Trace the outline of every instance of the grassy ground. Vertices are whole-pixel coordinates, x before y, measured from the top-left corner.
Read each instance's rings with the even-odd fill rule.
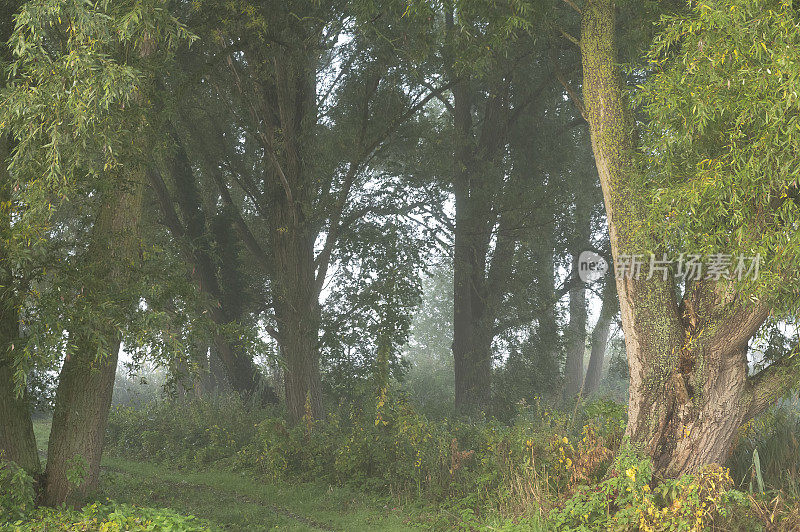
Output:
[[[276,529],[297,531],[318,530],[379,530],[390,531],[411,529],[414,516],[400,509],[390,507],[382,500],[344,489],[314,484],[273,484],[259,482],[250,477],[231,472],[210,470],[201,472],[178,471],[154,464],[113,458],[104,458],[101,479],[101,490],[104,496],[117,501],[155,507],[166,507],[208,520],[226,530],[251,530],[256,531]]]
[[[207,520],[225,530],[250,530],[255,531],[276,529],[295,531],[324,530],[368,530],[399,531],[413,528],[416,515],[412,512],[390,506],[385,499],[375,498],[345,489],[314,484],[276,484],[266,483],[232,472],[213,470],[194,472],[173,470],[153,463],[132,461],[104,456],[101,477],[101,496],[118,501],[143,506],[170,508],[181,513],[194,515]],[[50,420],[35,420],[34,429],[40,454],[45,458],[50,429]]]
[[[203,471],[174,469],[155,463],[129,460],[105,455],[102,462],[99,497],[133,505],[157,508],[169,508],[182,514],[200,517],[223,530],[242,531],[286,530],[291,531],[337,530],[346,531],[399,531],[417,529],[439,529],[457,527],[464,517],[455,512],[441,508],[402,506],[391,500],[344,488],[314,483],[272,483],[244,474],[212,468]],[[41,418],[33,423],[40,454],[45,461],[51,422]],[[490,530],[498,523],[483,522]]]

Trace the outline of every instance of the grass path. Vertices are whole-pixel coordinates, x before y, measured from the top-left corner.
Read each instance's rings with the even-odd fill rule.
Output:
[[[390,507],[384,499],[345,489],[318,484],[301,483],[295,484],[269,483],[238,473],[220,470],[190,471],[171,469],[159,464],[104,456],[102,463],[100,486],[102,496],[119,502],[158,508],[168,508],[205,519],[224,530],[239,531],[287,530],[292,531],[403,531],[415,529],[413,521],[419,516],[407,510]],[[40,456],[45,460],[51,420],[41,419],[33,421]]]
[[[102,495],[114,500],[144,506],[165,507],[206,519],[225,530],[271,530],[275,529],[299,531],[334,530],[359,531],[376,530],[391,531],[412,530],[414,516],[400,509],[389,508],[383,500],[347,490],[314,484],[282,484],[262,483],[250,477],[232,472],[211,470],[200,472],[177,471],[156,464],[105,457],[101,477]]]

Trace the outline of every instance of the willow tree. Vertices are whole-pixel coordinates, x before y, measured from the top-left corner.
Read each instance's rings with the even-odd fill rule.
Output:
[[[7,170],[11,141],[8,136],[0,131],[0,238],[3,242],[0,246],[0,451],[5,459],[16,462],[30,473],[38,473],[40,466],[27,398],[24,389],[24,370],[16,363],[14,351],[22,352],[19,309],[21,292],[9,250],[14,237],[11,220],[17,211],[11,200],[13,187],[12,177]],[[12,2],[0,9],[0,64],[9,61],[11,55],[5,44],[13,27],[13,16],[16,10],[16,3]],[[5,80],[0,78],[0,90],[5,84]]]
[[[75,503],[96,486],[122,331],[139,301],[137,275],[140,250],[138,231],[144,182],[142,163],[145,153],[153,147],[147,128],[150,88],[148,71],[167,59],[181,39],[189,36],[158,3],[125,2],[92,4],[78,0],[66,1],[39,0],[26,3],[16,17],[16,25],[10,41],[14,55],[2,118],[16,144],[9,169],[19,183],[17,200],[26,206],[22,220],[33,213],[46,214],[79,202],[93,212],[87,218],[79,217],[70,252],[64,256],[46,288],[51,306],[40,310],[38,327],[48,333],[29,338],[25,351],[30,358],[38,348],[65,349],[56,396],[43,499],[46,504]],[[49,239],[58,239],[69,233],[49,218]],[[78,227],[86,220],[90,229]]]
[[[645,122],[639,133],[618,63],[617,3],[613,0],[589,0],[582,8],[581,48],[584,73],[584,97],[595,156],[603,190],[614,259],[620,264],[637,254],[678,259],[681,253],[696,253],[729,263],[728,276],[711,269],[680,279],[678,269],[618,277],[617,284],[630,373],[628,437],[646,447],[659,469],[672,476],[727,459],[740,426],[764,411],[798,382],[798,368],[790,352],[755,369],[747,363],[752,339],[767,321],[797,317],[797,289],[800,284],[800,218],[797,207],[800,166],[796,155],[800,142],[797,120],[800,103],[795,84],[799,72],[796,60],[800,39],[796,11],[789,0],[722,0],[692,4],[687,12],[667,19],[648,56],[649,79],[641,91]],[[761,260],[757,276],[752,261]]]

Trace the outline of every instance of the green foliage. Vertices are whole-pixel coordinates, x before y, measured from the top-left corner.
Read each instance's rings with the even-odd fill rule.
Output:
[[[789,531],[798,520],[794,500],[800,493],[791,484],[797,452],[791,441],[794,428],[775,433],[788,419],[772,415],[747,431],[731,462],[733,472],[712,465],[697,474],[668,480],[655,477],[651,461],[629,445],[621,445],[625,416],[624,406],[603,400],[587,403],[563,413],[539,402],[520,408],[512,425],[488,421],[432,421],[417,413],[407,401],[387,390],[365,408],[353,408],[319,421],[307,419],[292,427],[276,412],[267,410],[246,411],[240,402],[229,399],[181,404],[170,402],[151,403],[140,409],[126,408],[112,410],[107,438],[111,454],[172,464],[186,469],[233,468],[268,485],[344,489],[392,499],[391,505],[408,501],[425,502],[425,513],[415,519],[435,529],[494,530],[633,530],[648,531],[687,530],[757,530],[771,518]],[[750,500],[733,486],[733,478],[746,489],[752,462],[752,443],[756,435],[762,438],[759,449],[767,493]],[[147,466],[162,485],[158,490],[173,491],[176,480],[161,467]],[[137,483],[128,472],[119,477],[121,493]],[[793,497],[776,507],[773,500],[779,481],[785,497]],[[230,473],[229,485],[243,482],[237,473]],[[208,476],[205,489],[214,490],[215,480]],[[246,497],[258,496],[254,487]],[[775,455],[770,449],[786,450]]]
[[[560,508],[551,513],[550,520],[553,531],[589,531],[596,530],[619,531],[639,530],[643,532],[691,530],[704,530],[720,522],[745,507],[746,500],[745,495],[731,488],[732,481],[727,470],[718,466],[707,466],[697,475],[686,475],[676,479],[656,480],[653,475],[652,462],[630,447],[624,446],[610,467],[613,474],[598,484],[579,487],[571,498]]]
[[[168,63],[179,45],[193,38],[167,10],[161,0],[109,2],[34,0],[23,4],[14,19],[15,26],[9,42],[12,62],[4,70],[0,93],[0,134],[8,137],[13,148],[8,162],[10,198],[4,207],[14,221],[11,230],[3,233],[4,267],[12,276],[21,323],[25,324],[24,340],[13,346],[14,381],[21,392],[32,369],[46,372],[56,366],[66,349],[65,330],[92,338],[103,355],[108,349],[102,332],[122,330],[129,321],[129,308],[119,309],[116,304],[135,292],[128,300],[138,301],[144,291],[137,283],[126,283],[123,288],[93,284],[93,274],[107,266],[106,260],[81,261],[103,192],[127,187],[138,181],[131,177],[152,154],[152,139],[147,118],[152,110],[152,72]]]
[[[192,516],[185,516],[168,509],[139,508],[134,506],[109,501],[105,504],[95,503],[86,506],[80,511],[61,509],[39,508],[25,517],[10,524],[8,529],[16,532],[46,530],[55,531],[94,530],[105,532],[119,532],[123,531],[136,532],[197,532],[213,529],[202,521]],[[6,530],[1,525],[0,530]]]
[[[145,69],[175,50],[179,43],[192,38],[185,28],[172,17],[158,0],[111,2],[34,0],[25,4],[16,18],[16,27],[9,42],[15,59],[10,68],[10,82],[3,94],[4,104],[0,113],[0,129],[7,128],[19,140],[11,164],[12,173],[29,178],[36,176],[52,186],[75,186],[75,179],[87,174],[100,176],[119,163],[121,157],[130,156],[131,130],[143,102]]]
[[[270,411],[247,412],[235,401],[180,404],[166,402],[148,405],[140,410],[124,408],[111,411],[107,439],[111,454],[164,461],[182,465],[204,466],[215,462],[249,471],[276,482],[293,481],[324,482],[368,491],[442,503],[456,511],[484,512],[499,510],[515,515],[540,514],[535,502],[572,484],[599,478],[611,454],[603,442],[619,440],[618,409],[599,406],[588,413],[580,412],[588,427],[571,432],[572,419],[540,404],[522,408],[513,426],[492,422],[432,421],[417,413],[407,400],[384,389],[371,405],[330,415],[320,422],[306,419],[293,427]]]
[[[741,429],[739,442],[728,462],[731,468],[733,478],[740,487],[752,491],[772,491],[783,490],[795,497],[800,495],[800,417],[795,406],[778,407],[751,421]]]
[[[3,460],[0,452],[0,527],[5,522],[18,520],[23,518],[34,509],[34,487],[33,480],[24,470],[14,463]]]
[[[742,283],[747,295],[776,302],[777,315],[796,310],[800,275],[794,266],[800,263],[800,240],[797,233],[800,168],[796,154],[800,144],[800,97],[797,92],[800,66],[796,60],[800,39],[796,8],[791,0],[714,0],[692,3],[690,14],[663,18],[663,30],[655,40],[648,57],[652,75],[640,89],[640,102],[649,119],[645,145],[646,187],[652,194],[652,210],[648,230],[676,250],[708,255],[722,253],[737,256],[762,255],[759,279]]]
[[[256,409],[248,410],[237,397],[218,397],[212,401],[174,402],[150,402],[137,409],[130,406],[112,407],[109,418],[106,443],[110,452],[132,457],[160,461],[167,461],[183,465],[192,464],[199,465],[236,458],[238,452],[254,441],[259,424],[266,418],[274,418],[275,414],[269,411]]]

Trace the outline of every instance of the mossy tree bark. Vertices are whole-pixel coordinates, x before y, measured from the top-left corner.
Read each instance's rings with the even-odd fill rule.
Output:
[[[749,378],[746,355],[749,341],[769,316],[769,308],[762,303],[742,303],[728,283],[706,280],[689,283],[679,301],[675,280],[658,274],[650,278],[620,278],[616,281],[630,373],[627,437],[633,442],[643,444],[662,473],[672,476],[695,471],[708,463],[723,463],[730,453],[739,427],[771,404],[789,388],[796,374],[788,361],[774,365],[755,377]],[[581,43],[584,78],[584,99],[592,136],[592,143],[603,192],[614,258],[644,252],[637,236],[644,213],[643,192],[631,185],[635,170],[632,155],[636,145],[634,120],[623,90],[615,46],[616,6],[614,0],[589,0],[583,10]]]
[[[44,504],[54,506],[62,504],[77,505],[97,487],[107,419],[111,402],[121,336],[112,318],[108,323],[80,323],[71,331],[68,351],[59,376],[46,468]],[[82,260],[83,267],[91,277],[94,290],[86,296],[86,306],[110,305],[122,311],[129,310],[138,302],[138,295],[131,292],[130,284],[134,279],[140,248],[138,228],[142,210],[143,176],[135,175],[131,179],[116,185],[116,189],[103,191],[99,214],[92,230],[90,243]]]

